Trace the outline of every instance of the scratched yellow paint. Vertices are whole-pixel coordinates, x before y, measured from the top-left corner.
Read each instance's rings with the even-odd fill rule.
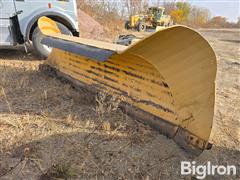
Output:
[[[187,27],[181,26],[170,27],[155,33],[130,47],[92,40],[67,36],[60,33],[54,21],[44,17],[37,22],[43,34],[47,37],[51,37],[78,44],[82,44],[98,48],[114,51],[116,53],[104,62],[100,62],[75,54],[58,49],[53,50],[46,63],[58,70],[87,85],[95,85],[101,90],[106,91],[111,94],[125,95],[127,102],[138,108],[156,116],[182,128],[188,132],[205,141],[200,143],[202,147],[206,145],[212,129],[214,112],[215,92],[216,60],[214,52],[208,42],[197,32]]]
[[[90,60],[78,55],[74,55],[71,53],[55,49],[54,48],[55,53],[52,53],[50,57],[52,59],[59,59],[60,56],[62,60],[58,60],[51,65],[58,68],[62,72],[69,75],[83,83],[88,85],[101,84],[108,93],[112,94],[116,93],[120,95],[126,96],[126,101],[131,104],[143,110],[151,113],[175,124],[178,124],[174,108],[174,101],[170,93],[171,93],[169,89],[165,87],[161,84],[156,84],[150,81],[154,79],[154,80],[162,83],[164,81],[159,73],[152,67],[151,73],[145,70],[140,74],[137,70],[132,70],[136,67],[132,64],[131,65],[132,69],[125,68],[130,64],[125,65],[125,61],[120,61],[119,58],[115,58],[113,57],[110,59],[111,63],[106,62],[99,62],[92,60]],[[130,76],[124,73],[123,71],[131,72],[133,74],[144,76],[145,80]],[[118,67],[119,71],[115,71],[109,68],[113,65],[110,63],[118,64],[117,69]],[[144,64],[149,65],[145,60],[138,59],[137,63],[142,65],[144,68]],[[145,102],[148,101],[161,106],[157,107]],[[106,76],[116,81],[117,82],[111,82],[113,81],[103,78]],[[128,59],[135,57],[128,56],[124,57]],[[90,70],[95,72],[93,73],[86,72]],[[111,72],[110,74],[102,71],[107,71]],[[104,67],[107,63],[108,67]],[[95,70],[93,67],[99,68]],[[155,77],[158,77],[157,81]],[[112,73],[115,73],[115,75],[111,74]],[[57,57],[52,56],[57,55]],[[118,77],[114,76],[117,75]],[[94,81],[97,80],[98,82]],[[130,96],[131,98],[127,97]]]

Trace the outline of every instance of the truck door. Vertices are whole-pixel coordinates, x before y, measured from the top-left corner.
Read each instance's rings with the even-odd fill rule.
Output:
[[[0,0],[0,45],[14,45],[15,43],[13,39],[13,37],[11,31],[11,22],[10,17],[14,16],[15,10],[13,1],[5,0]]]

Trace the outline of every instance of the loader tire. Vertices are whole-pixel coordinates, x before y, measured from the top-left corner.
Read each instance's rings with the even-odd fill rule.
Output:
[[[144,32],[146,29],[146,24],[143,22],[139,22],[137,26],[138,33],[139,32]]]
[[[41,58],[46,59],[51,52],[52,50],[52,48],[48,46],[41,43],[41,42],[43,38],[43,36],[40,31],[38,27],[36,27],[33,32],[32,36],[32,40],[33,46],[35,50],[37,53]],[[62,33],[68,35],[72,35],[71,31],[65,26],[63,24],[59,23],[57,23],[57,24],[59,28]]]
[[[125,23],[125,29],[129,30],[130,28],[130,23],[131,22],[127,21]]]

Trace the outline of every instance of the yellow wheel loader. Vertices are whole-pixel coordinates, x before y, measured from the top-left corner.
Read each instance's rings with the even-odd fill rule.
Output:
[[[56,74],[69,80],[75,85],[84,87],[94,91],[102,91],[110,95],[118,95],[124,97],[120,107],[128,114],[158,130],[163,134],[171,138],[181,147],[191,154],[198,155],[205,149],[209,149],[211,145],[208,141],[211,131],[213,123],[215,88],[216,64],[216,58],[213,50],[207,41],[197,32],[187,27],[181,26],[173,26],[157,32],[139,41],[131,46],[126,46],[93,40],[75,37],[62,34],[58,28],[57,23],[46,17],[41,17],[38,21],[38,26],[44,37],[42,41],[43,44],[53,47],[53,51],[41,68],[53,71]]]
[[[149,7],[146,14],[132,15],[130,16],[128,21],[126,21],[125,26],[126,29],[136,29],[140,32],[142,32],[146,30],[147,29],[152,28],[156,29],[158,27],[168,27],[173,25],[173,21],[169,15],[165,15],[165,8],[163,7]]]

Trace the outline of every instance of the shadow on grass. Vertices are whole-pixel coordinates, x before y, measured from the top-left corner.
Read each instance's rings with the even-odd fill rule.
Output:
[[[222,41],[234,43],[240,43],[240,40],[236,40],[224,39],[219,39]]]
[[[27,46],[28,53],[26,53],[24,48],[23,46],[7,47],[1,47],[0,52],[0,60],[10,60],[8,61],[15,60],[28,61],[37,60],[41,60],[34,50],[32,46],[30,45]]]
[[[210,160],[213,164],[225,164],[239,165],[239,159],[240,155],[239,151],[229,149],[225,147],[213,147],[211,151],[206,151],[198,157],[190,158],[171,140],[139,124],[117,112],[103,118],[111,123],[112,130],[101,129],[93,133],[92,129],[97,125],[98,117],[94,109],[96,105],[94,96],[88,92],[81,90],[76,90],[69,85],[35,70],[6,67],[0,67],[0,83],[1,91],[0,102],[1,142],[1,147],[8,143],[12,144],[5,148],[0,149],[0,176],[3,175],[0,179],[31,179],[54,179],[52,178],[79,179],[108,178],[109,179],[144,179],[148,178],[153,179],[175,179],[186,178],[180,175],[180,162],[184,160],[189,161],[195,160],[198,164],[203,164]],[[121,121],[127,124],[132,124],[126,126],[119,124],[114,127],[114,123]],[[114,133],[114,130],[121,125],[124,127]],[[89,120],[96,125],[86,125]],[[230,178],[230,177],[216,177],[208,179]]]
[[[153,138],[141,143],[131,143],[129,137],[115,136],[113,137],[104,132],[101,132],[92,134],[90,139],[84,141],[84,139],[89,133],[78,132],[76,133],[66,133],[51,135],[44,138],[38,139],[20,146],[13,146],[11,150],[7,153],[0,153],[1,161],[0,169],[2,169],[2,178],[16,178],[29,179],[30,177],[34,179],[52,179],[56,178],[71,179],[90,179],[94,178],[127,179],[143,179],[147,177],[154,179],[162,179],[169,178],[173,179],[190,178],[194,178],[194,176],[189,176],[185,177],[180,175],[180,165],[181,161],[196,161],[197,164],[204,164],[208,161],[215,165],[235,165],[239,168],[239,160],[240,152],[221,147],[213,147],[213,149],[205,152],[198,157],[190,158],[184,155],[182,151],[177,149],[175,145],[169,142],[169,140],[158,137]],[[207,179],[224,179],[228,178],[235,179],[239,179],[239,173],[235,176],[208,176]]]

